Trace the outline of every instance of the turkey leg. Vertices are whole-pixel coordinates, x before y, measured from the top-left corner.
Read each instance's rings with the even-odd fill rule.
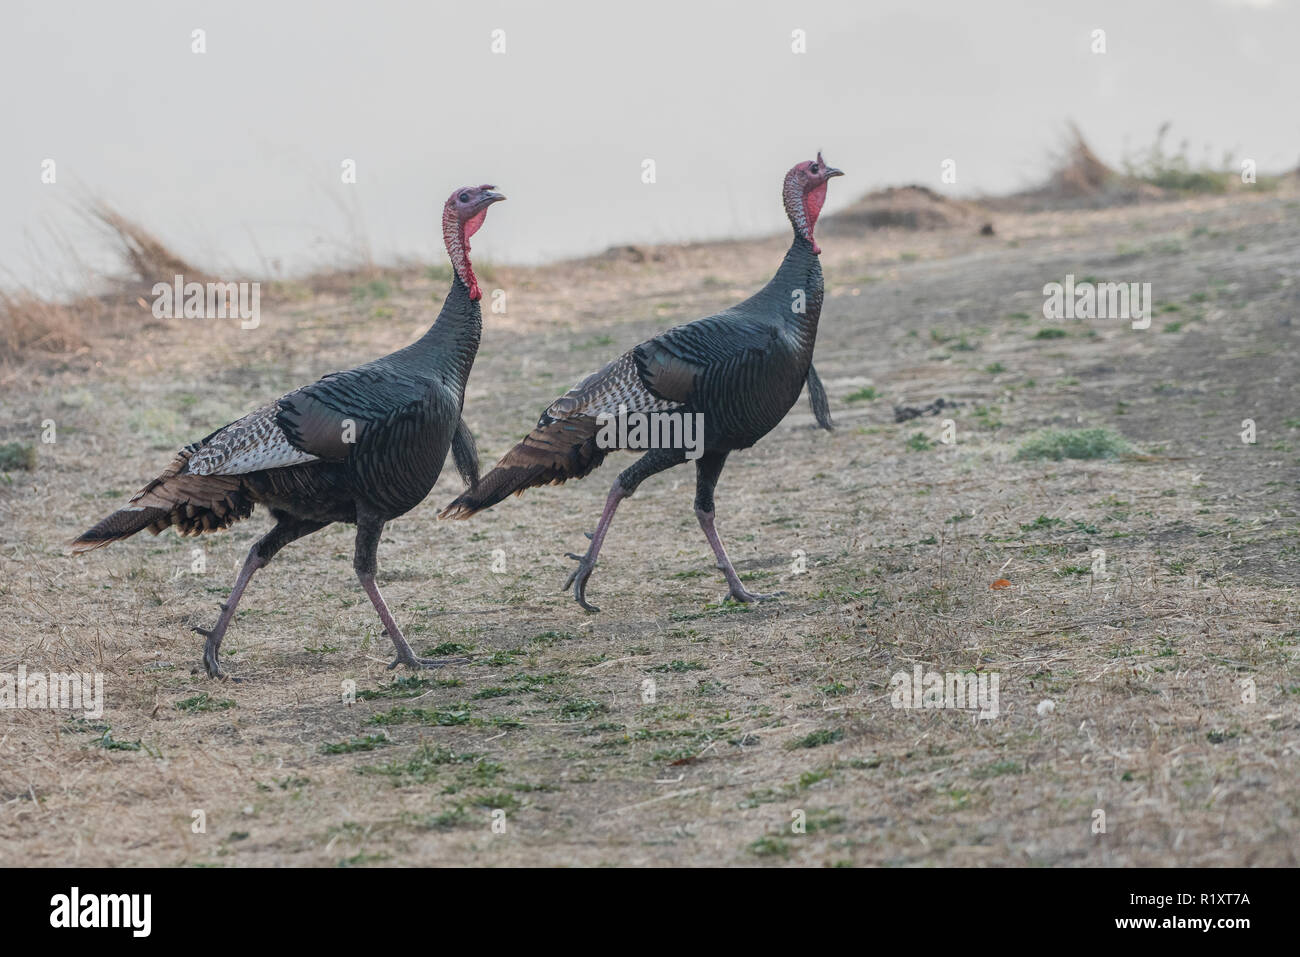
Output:
[[[416,656],[393,617],[375,582],[377,567],[377,547],[385,523],[373,515],[362,513],[359,509],[357,519],[357,530],[354,559],[354,568],[363,588],[367,593],[396,649],[396,657],[388,666],[389,671],[402,664],[412,668],[439,668],[452,664],[467,663],[470,659],[465,657],[434,659],[421,658]]]
[[[571,585],[574,589],[574,596],[579,605],[589,612],[599,612],[599,608],[588,603],[585,599],[585,586],[596,565],[597,557],[617,508],[621,501],[632,493],[622,487],[621,478],[614,483],[608,495],[604,509],[594,533],[589,536],[591,543],[586,554],[581,556],[574,553],[566,553],[566,557],[578,561],[578,567],[570,574],[561,591],[567,591]]]
[[[776,597],[781,593],[761,594],[748,591],[741,582],[727,554],[715,527],[713,492],[726,460],[727,454],[709,452],[697,459],[697,486],[695,512],[700,525],[716,557],[717,567],[723,571],[729,585],[730,596],[733,600],[744,603],[767,600]]]
[[[685,461],[684,451],[680,449],[655,449],[649,451],[630,467],[621,473],[608,494],[605,506],[595,532],[588,536],[592,542],[584,556],[567,552],[566,557],[578,561],[578,568],[570,575],[562,589],[563,592],[573,585],[575,600],[588,612],[598,612],[600,608],[590,605],[585,599],[585,586],[596,565],[597,557],[617,507],[623,499],[631,496],[645,479]]]
[[[194,631],[206,637],[203,660],[205,669],[209,677],[223,677],[218,660],[219,649],[225,632],[234,615],[246,587],[256,571],[266,566],[278,551],[290,542],[323,528],[327,523],[309,522],[279,516],[277,524],[252,546],[239,573],[227,601],[220,606],[222,610],[218,620],[211,629],[195,627]]]

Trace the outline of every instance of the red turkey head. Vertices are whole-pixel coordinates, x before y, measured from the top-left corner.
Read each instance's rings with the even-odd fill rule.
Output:
[[[814,237],[814,229],[825,200],[827,184],[830,178],[843,175],[843,171],[826,165],[819,151],[816,159],[797,164],[786,175],[783,188],[783,200],[787,214],[796,232],[811,244],[814,252],[820,254],[820,249]]]
[[[481,227],[489,206],[506,198],[491,185],[484,184],[479,186],[467,186],[454,191],[445,203],[442,222],[444,239],[449,258],[457,274],[469,290],[470,299],[478,301],[481,295],[469,258],[470,247],[469,238]]]

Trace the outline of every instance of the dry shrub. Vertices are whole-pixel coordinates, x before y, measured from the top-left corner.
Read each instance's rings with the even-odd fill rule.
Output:
[[[1046,188],[1064,197],[1092,196],[1104,190],[1119,178],[1119,174],[1102,161],[1089,146],[1077,126],[1070,122],[1065,146],[1059,156]]]
[[[1154,185],[1112,168],[1093,151],[1076,125],[1069,121],[1062,146],[1049,155],[1050,171],[1045,182],[1038,186],[1007,196],[986,198],[984,202],[993,209],[1029,212],[1050,209],[1081,209],[1113,207],[1166,198],[1165,191]]]
[[[136,222],[124,216],[101,199],[93,203],[87,212],[90,217],[106,227],[121,250],[125,263],[135,278],[151,286],[157,281],[169,281],[176,275],[183,275],[187,281],[206,282],[213,278],[207,273],[198,269],[168,248],[155,236]]]
[[[45,300],[27,290],[20,290],[8,292],[0,291],[0,356],[9,361],[30,352],[59,353],[73,352],[86,346],[85,326],[88,316],[82,305]]]
[[[211,274],[197,268],[166,247],[157,237],[101,200],[94,200],[83,210],[87,218],[106,228],[122,255],[126,276],[93,276],[92,281],[106,291],[63,298],[45,298],[26,286],[0,292],[0,363],[12,363],[39,356],[66,355],[87,349],[95,337],[111,331],[119,315],[138,309],[142,283],[151,288],[158,281],[170,282],[175,274],[183,275],[187,281],[211,282]]]

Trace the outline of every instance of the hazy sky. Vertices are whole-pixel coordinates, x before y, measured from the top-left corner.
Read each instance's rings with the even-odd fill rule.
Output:
[[[0,17],[0,116],[5,134],[0,156],[0,277],[40,282],[63,271],[54,235],[94,262],[103,244],[69,214],[79,197],[100,196],[143,223],[196,263],[264,275],[274,258],[289,272],[350,258],[363,234],[377,258],[442,259],[437,213],[453,187],[494,182],[511,200],[493,211],[474,248],[483,260],[531,262],[598,250],[617,242],[679,240],[765,232],[783,225],[778,193],[783,172],[818,149],[849,175],[831,184],[830,210],[872,188],[914,181],[961,194],[1009,190],[1038,180],[1070,117],[1110,162],[1150,143],[1161,122],[1173,122],[1172,141],[1255,159],[1262,170],[1293,168],[1300,159],[1300,5],[1294,0],[1090,0],[1086,2],[976,2],[969,0],[730,2],[286,2],[263,0],[5,2]],[[957,185],[940,184],[941,162],[957,161]],[[357,163],[356,185],[339,181],[344,158]],[[1092,30],[1105,29],[1107,53],[1090,52]],[[642,160],[656,160],[657,183],[641,183]],[[44,159],[56,160],[57,183],[40,183]],[[206,54],[190,52],[195,28],[206,30]],[[806,31],[806,54],[791,52],[795,29]],[[505,31],[505,54],[491,52],[493,30]]]

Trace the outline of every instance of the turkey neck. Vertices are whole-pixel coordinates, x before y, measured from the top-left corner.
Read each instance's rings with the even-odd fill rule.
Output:
[[[474,362],[481,335],[481,311],[479,302],[470,298],[468,288],[458,275],[453,272],[452,285],[436,320],[423,337],[400,353],[405,361],[412,366],[412,371],[424,376],[436,378],[454,392],[458,399],[463,399],[465,385]]]
[[[779,325],[783,333],[801,355],[805,355],[811,361],[824,293],[823,276],[819,257],[808,240],[796,231],[792,244],[774,277],[753,299],[761,301],[763,308],[755,310]],[[798,303],[794,293],[801,290],[804,296],[804,310],[798,313],[793,307]]]

